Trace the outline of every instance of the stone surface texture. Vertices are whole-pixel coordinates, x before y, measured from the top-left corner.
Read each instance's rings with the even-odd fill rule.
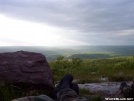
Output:
[[[16,52],[0,53],[0,79],[1,81],[6,83],[10,82],[16,84],[24,84],[34,85],[39,87],[40,86],[53,88],[54,87],[53,80],[53,76],[48,63],[45,56],[43,54],[39,53],[30,52],[24,51],[18,51]]]
[[[121,82],[102,82],[100,83],[92,83],[78,84],[79,88],[81,89],[85,88],[83,89],[89,89],[92,94],[94,95],[98,94],[102,95],[104,99],[107,98],[124,98],[124,94],[121,92],[120,87]],[[126,82],[129,86],[130,85],[132,84],[132,81]]]

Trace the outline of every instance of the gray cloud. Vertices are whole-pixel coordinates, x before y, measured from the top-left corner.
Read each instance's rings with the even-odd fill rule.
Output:
[[[134,19],[133,21],[134,15],[134,10],[133,4],[134,6],[134,1],[132,0],[72,0],[21,0],[0,0],[0,13],[2,13],[8,16],[9,16],[20,19],[28,20],[37,22],[46,23],[49,25],[56,26],[64,28],[71,30],[75,30],[79,32],[76,36],[71,37],[77,40],[80,40],[84,42],[89,42],[93,44],[105,44],[107,43],[105,42],[110,42],[106,44],[109,44],[113,42],[113,44],[130,44],[130,39],[133,43],[132,37],[134,33],[133,32],[130,36],[129,34],[125,36],[117,36],[117,35],[119,31],[130,30],[134,30]]]

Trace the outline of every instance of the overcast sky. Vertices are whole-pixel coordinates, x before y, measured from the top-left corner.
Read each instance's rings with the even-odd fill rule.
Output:
[[[54,46],[83,45],[134,45],[134,0],[0,0],[0,46]]]

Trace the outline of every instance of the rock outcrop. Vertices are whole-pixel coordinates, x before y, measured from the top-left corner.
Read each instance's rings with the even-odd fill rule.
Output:
[[[45,56],[39,53],[30,52],[22,51],[16,51],[18,52],[6,53],[0,53],[0,81],[7,83],[10,83],[8,82],[15,84],[19,86],[21,85],[31,87],[31,86],[35,87],[46,88],[52,88],[54,87],[53,80],[53,76],[48,63]]]
[[[121,82],[102,82],[100,83],[92,83],[78,84],[79,88],[84,89],[82,88],[87,89],[89,89],[92,94],[95,95],[99,94],[103,96],[102,97],[105,99],[106,98],[123,98],[124,96],[125,95],[121,92],[120,87]],[[125,82],[129,85],[133,84],[132,83],[132,81],[128,82]],[[89,98],[91,96],[90,94]]]

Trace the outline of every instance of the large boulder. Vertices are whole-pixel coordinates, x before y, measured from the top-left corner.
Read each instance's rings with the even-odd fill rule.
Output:
[[[29,52],[23,51],[16,51],[18,52],[6,53],[0,53],[0,81],[4,82],[5,83],[10,83],[15,84],[19,86],[28,86],[33,87],[48,88],[53,89],[54,86],[53,81],[53,77],[52,73],[50,69],[50,67],[45,57],[45,56],[40,53]]]

